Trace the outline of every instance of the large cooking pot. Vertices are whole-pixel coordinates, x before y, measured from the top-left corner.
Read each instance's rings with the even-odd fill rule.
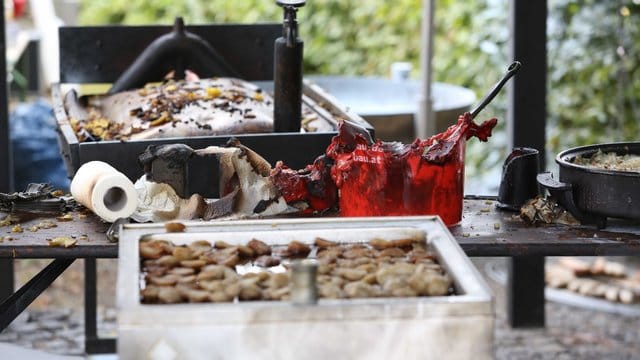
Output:
[[[564,207],[583,223],[592,223],[601,228],[606,226],[606,217],[640,220],[640,172],[620,171],[589,167],[575,164],[574,160],[578,156],[589,158],[599,151],[621,155],[640,155],[640,142],[627,142],[623,143],[611,143],[591,145],[569,149],[558,154],[556,160],[559,166],[559,181],[554,180],[549,172],[537,175],[538,182],[547,189],[557,200]]]

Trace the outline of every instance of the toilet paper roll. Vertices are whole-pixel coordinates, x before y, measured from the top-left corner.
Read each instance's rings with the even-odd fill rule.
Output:
[[[76,173],[71,183],[70,189],[72,194],[76,201],[93,211],[97,215],[108,222],[113,222],[119,218],[126,218],[132,215],[136,209],[138,205],[137,193],[132,182],[123,174],[105,162],[97,161],[92,161],[82,165]]]

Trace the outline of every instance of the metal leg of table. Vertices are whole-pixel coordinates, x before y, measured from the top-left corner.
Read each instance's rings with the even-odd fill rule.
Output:
[[[545,327],[544,268],[545,258],[541,256],[518,256],[510,258],[509,267],[507,289],[508,303],[508,312],[510,325],[515,328],[524,328]]]
[[[84,258],[85,266],[85,352],[88,354],[93,354],[116,353],[116,340],[107,338],[99,338],[97,332],[97,260],[94,258]]]
[[[0,277],[0,300],[4,300],[9,298],[14,292],[15,287],[14,284],[15,279],[14,272],[14,259],[0,259],[0,274],[3,274]]]
[[[54,280],[68,268],[72,264],[75,259],[55,259],[28,282],[24,285],[16,292],[0,304],[0,331],[4,330],[19,314],[23,311],[46,289],[52,284]]]

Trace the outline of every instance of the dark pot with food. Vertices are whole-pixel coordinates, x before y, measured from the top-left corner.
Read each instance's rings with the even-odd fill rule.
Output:
[[[559,181],[554,180],[550,173],[538,174],[538,182],[548,189],[558,202],[568,210],[583,223],[594,223],[601,227],[605,227],[607,217],[640,220],[640,142],[628,142],[626,143],[612,143],[591,145],[569,149],[558,154],[556,160],[559,166]]]

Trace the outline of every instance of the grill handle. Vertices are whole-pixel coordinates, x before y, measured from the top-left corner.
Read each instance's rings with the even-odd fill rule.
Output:
[[[551,196],[555,198],[557,202],[583,224],[595,224],[598,229],[605,228],[607,219],[606,217],[599,216],[585,213],[578,209],[575,203],[573,195],[573,188],[572,184],[559,181],[554,179],[551,172],[545,172],[538,174],[536,178],[539,184],[548,190]]]
[[[120,76],[107,93],[112,94],[142,86],[151,81],[160,80],[153,77],[154,71],[166,61],[172,60],[177,79],[183,78],[184,71],[188,66],[197,73],[211,74],[211,76],[221,76],[240,77],[239,73],[206,41],[197,35],[186,31],[183,19],[179,17],[175,20],[173,32],[161,36],[148,45],[136,59]]]
[[[477,105],[470,112],[473,119],[487,106],[500,91],[507,81],[512,77],[518,72],[522,65],[519,61],[515,61],[508,67],[507,71],[503,76],[501,80],[496,83],[493,87]]]

